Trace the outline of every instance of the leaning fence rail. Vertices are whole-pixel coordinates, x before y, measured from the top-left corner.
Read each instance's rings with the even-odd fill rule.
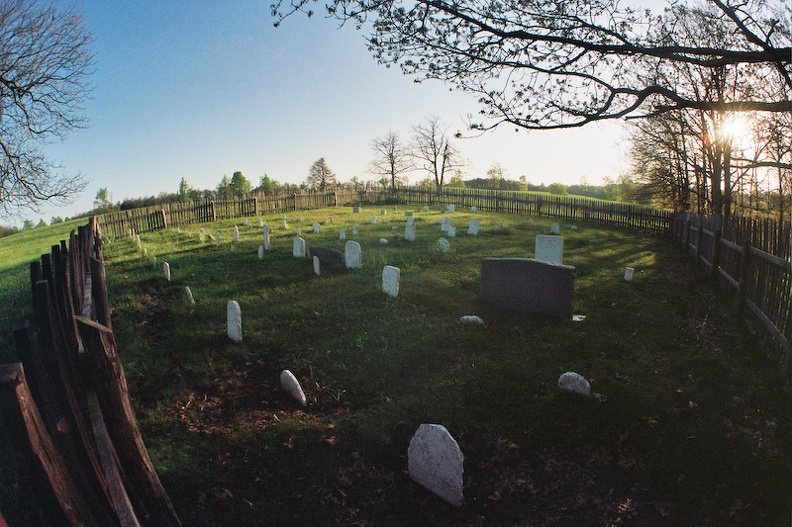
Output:
[[[769,219],[731,218],[724,227],[719,218],[689,213],[681,213],[674,216],[672,231],[674,239],[702,266],[716,279],[732,292],[738,306],[744,306],[751,312],[760,330],[774,346],[781,349],[782,374],[788,375],[792,348],[792,267],[791,226],[789,221],[781,223]]]
[[[4,417],[14,432],[19,453],[42,479],[41,498],[61,511],[63,525],[79,526],[168,527],[181,525],[148,455],[135,418],[111,325],[105,280],[101,238],[93,217],[89,224],[71,233],[68,245],[63,241],[30,265],[35,324],[24,322],[15,327],[14,336],[21,363],[0,365],[0,403]]]

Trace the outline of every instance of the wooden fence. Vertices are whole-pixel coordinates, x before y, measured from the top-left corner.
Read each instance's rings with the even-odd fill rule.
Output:
[[[760,329],[782,352],[782,373],[787,376],[789,372],[792,339],[792,252],[790,235],[792,230],[789,222],[780,223],[775,221],[733,217],[724,227],[718,218],[688,213],[674,215],[672,229],[673,237],[715,278],[733,292],[736,304],[746,307],[753,315]]]
[[[9,430],[15,433],[18,452],[43,482],[39,496],[45,507],[59,510],[61,525],[79,526],[168,527],[181,525],[152,465],[137,425],[111,326],[105,281],[101,239],[95,221],[72,233],[68,245],[63,241],[31,266],[36,339],[29,321],[21,324],[13,331],[21,363],[0,365],[0,405]]]
[[[584,221],[636,229],[663,235],[669,233],[673,214],[669,211],[633,204],[611,202],[571,196],[551,196],[547,194],[483,189],[404,187],[394,191],[356,191],[349,189],[341,189],[328,192],[307,192],[284,195],[268,196],[261,195],[242,200],[222,201],[199,201],[168,204],[160,207],[149,207],[106,214],[96,217],[102,232],[115,236],[127,236],[166,228],[225,219],[366,203],[380,205],[391,204],[445,206],[452,204],[459,207],[475,207],[479,210],[555,218],[573,221]]]

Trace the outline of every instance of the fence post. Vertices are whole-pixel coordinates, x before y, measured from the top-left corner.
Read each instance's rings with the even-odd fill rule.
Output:
[[[746,236],[744,243],[743,241],[740,269],[740,279],[738,285],[738,296],[737,294],[738,309],[743,307],[748,292],[749,268],[751,262],[750,251],[751,246],[750,243],[750,237]]]
[[[716,279],[718,275],[719,260],[721,252],[721,248],[722,230],[720,226],[714,231],[713,238],[713,243],[711,263],[712,264],[711,273],[710,275],[712,279]]]

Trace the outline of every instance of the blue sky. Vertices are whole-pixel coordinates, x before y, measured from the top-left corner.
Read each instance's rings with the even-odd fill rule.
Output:
[[[94,91],[85,108],[91,127],[73,133],[63,142],[46,146],[46,153],[70,172],[82,172],[91,182],[81,198],[64,208],[45,207],[36,217],[66,216],[90,209],[98,188],[107,187],[114,200],[176,191],[182,176],[195,188],[214,188],[222,177],[239,170],[255,185],[264,173],[281,182],[304,182],[311,163],[323,156],[342,181],[374,179],[367,171],[372,158],[371,141],[393,130],[408,141],[412,128],[434,114],[456,130],[465,131],[464,116],[478,112],[476,100],[436,82],[417,84],[396,69],[378,65],[366,49],[365,34],[326,18],[295,16],[274,29],[267,1],[210,2],[201,0],[119,2],[114,0],[76,3],[95,37],[96,71],[92,78]],[[516,133],[508,127],[457,144],[468,161],[467,178],[482,177],[493,163],[502,163],[511,179],[525,175],[531,183],[577,183],[583,175],[591,185],[607,177],[615,178],[626,169],[625,150],[618,122],[567,131]]]

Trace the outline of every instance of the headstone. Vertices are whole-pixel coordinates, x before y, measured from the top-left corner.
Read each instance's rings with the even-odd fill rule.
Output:
[[[303,406],[307,406],[307,401],[303,389],[293,373],[288,370],[283,370],[280,376],[281,387],[292,397]]]
[[[242,342],[242,322],[241,309],[237,301],[228,301],[227,308],[227,331],[229,339],[237,343]]]
[[[167,282],[171,281],[171,272],[170,267],[168,262],[164,262],[163,265],[163,271],[164,277]]]
[[[571,225],[570,228],[570,230],[575,231],[577,230],[577,226],[575,225]]]
[[[467,325],[483,325],[484,321],[479,316],[473,315],[465,315],[460,318],[460,323]]]
[[[258,247],[258,259],[260,259],[260,260],[264,258],[264,246],[260,245]]]
[[[263,224],[263,220],[262,218],[258,218],[258,225],[260,228],[263,227],[264,223]]]
[[[230,252],[234,252],[235,251],[235,247],[233,243],[230,246]]]
[[[315,256],[313,256],[313,266],[314,272],[317,276],[321,275],[321,263],[319,257]]]
[[[436,250],[439,252],[443,253],[447,253],[450,249],[450,245],[447,239],[443,238],[441,238],[437,240],[436,245]]]
[[[296,234],[298,235],[296,236],[301,236],[301,228],[297,228]]]
[[[270,250],[271,246],[270,241],[270,229],[268,225],[264,225],[263,228],[264,250]]]
[[[243,219],[243,225],[246,226],[248,225],[248,219],[249,218],[245,217]]]
[[[137,236],[136,234],[136,246],[139,248],[141,248],[141,241],[139,233]]]
[[[537,260],[559,264],[563,264],[563,249],[564,239],[562,236],[544,235],[537,235],[535,239],[535,259]]]
[[[454,213],[455,211],[455,205],[453,204],[449,204],[447,207],[447,211],[450,213]]]
[[[359,232],[358,228],[354,228],[352,234],[354,236],[358,236]]]
[[[204,242],[205,230],[204,228],[201,228],[199,232],[199,241]]]
[[[216,247],[220,247],[221,243],[220,234],[218,233],[216,233],[215,237]]]
[[[424,206],[422,210],[424,211],[422,212],[429,212],[429,208],[428,206]]]
[[[387,214],[387,210],[385,209],[381,209],[381,211],[380,215],[383,216]]]
[[[470,207],[470,212],[472,213],[476,213],[477,211],[477,207],[473,206]]]
[[[185,289],[185,293],[187,300],[189,304],[193,305],[195,304],[195,300],[192,292],[190,287],[186,285]]]
[[[459,507],[463,506],[463,465],[464,457],[457,443],[443,425],[422,423],[410,441],[408,452],[408,473],[413,480],[454,506]]]
[[[326,219],[322,221],[322,225],[326,225],[328,224],[328,220]]]
[[[300,237],[296,237],[293,241],[293,256],[296,258],[306,258],[306,241]]]
[[[376,216],[372,216],[370,220],[371,225],[372,224],[376,224],[377,222],[377,218]]]
[[[405,211],[404,214],[405,217],[413,217],[413,212],[411,211]]]
[[[624,275],[624,280],[630,283],[633,279],[634,272],[634,268],[630,267],[626,267]]]
[[[405,232],[404,236],[407,241],[415,241],[416,229],[414,224],[410,224],[408,223],[405,228]]]
[[[387,265],[383,268],[382,277],[382,291],[389,296],[394,298],[398,296],[399,291],[400,269],[393,266]]]
[[[500,232],[501,228],[502,227],[498,224],[497,224],[492,227],[493,232]]]
[[[503,223],[501,226],[502,230],[507,231],[508,231],[509,227],[509,224],[507,223]]]
[[[385,238],[380,238],[379,241],[380,244],[383,245],[387,245],[389,242],[390,241]]]
[[[302,223],[303,222],[303,218],[304,217],[300,216],[298,218],[298,223]]]
[[[447,233],[448,236],[453,238],[454,237],[456,236],[456,228],[452,226],[449,226]]]
[[[345,261],[347,269],[358,269],[362,268],[362,257],[361,246],[357,241],[346,241],[345,248]]]
[[[451,226],[451,222],[449,217],[445,217],[443,221],[442,219],[441,226],[441,232],[448,232],[448,231]]]
[[[311,256],[318,258],[322,265],[338,265],[342,266],[345,265],[345,258],[342,252],[334,249],[318,246],[309,248]]]
[[[340,229],[339,232],[339,239],[341,240],[345,240],[346,238],[346,236],[345,229]]]
[[[157,258],[155,255],[153,258],[153,265],[156,269],[157,265]]]
[[[283,229],[285,230],[288,229],[288,225],[286,221],[285,217],[284,217],[281,222],[282,228]]]
[[[533,223],[533,221],[530,217],[527,221],[528,226],[529,225],[532,225]]]
[[[554,222],[551,226],[551,234],[559,234],[560,232],[560,228],[559,224],[555,223]]]
[[[358,214],[356,213],[360,213],[360,207],[353,207],[353,213]]]
[[[313,223],[312,228],[314,233],[319,233],[321,228],[319,223]]]
[[[235,243],[239,241],[239,230],[237,226],[234,226],[233,237],[233,242],[235,242]]]
[[[477,235],[479,231],[480,227],[480,221],[478,218],[474,218],[468,222],[468,229],[467,234],[470,235]]]
[[[581,395],[589,398],[591,389],[590,384],[584,377],[574,372],[566,372],[559,377],[558,384],[559,389],[569,392]]]
[[[408,216],[407,223],[405,224],[410,225],[414,225],[415,221],[415,220],[414,216],[410,216],[409,218]]]
[[[485,301],[505,308],[532,313],[543,313],[567,319],[572,319],[573,310],[575,271],[574,267],[525,258],[494,258],[488,257],[481,260],[480,297]]]

